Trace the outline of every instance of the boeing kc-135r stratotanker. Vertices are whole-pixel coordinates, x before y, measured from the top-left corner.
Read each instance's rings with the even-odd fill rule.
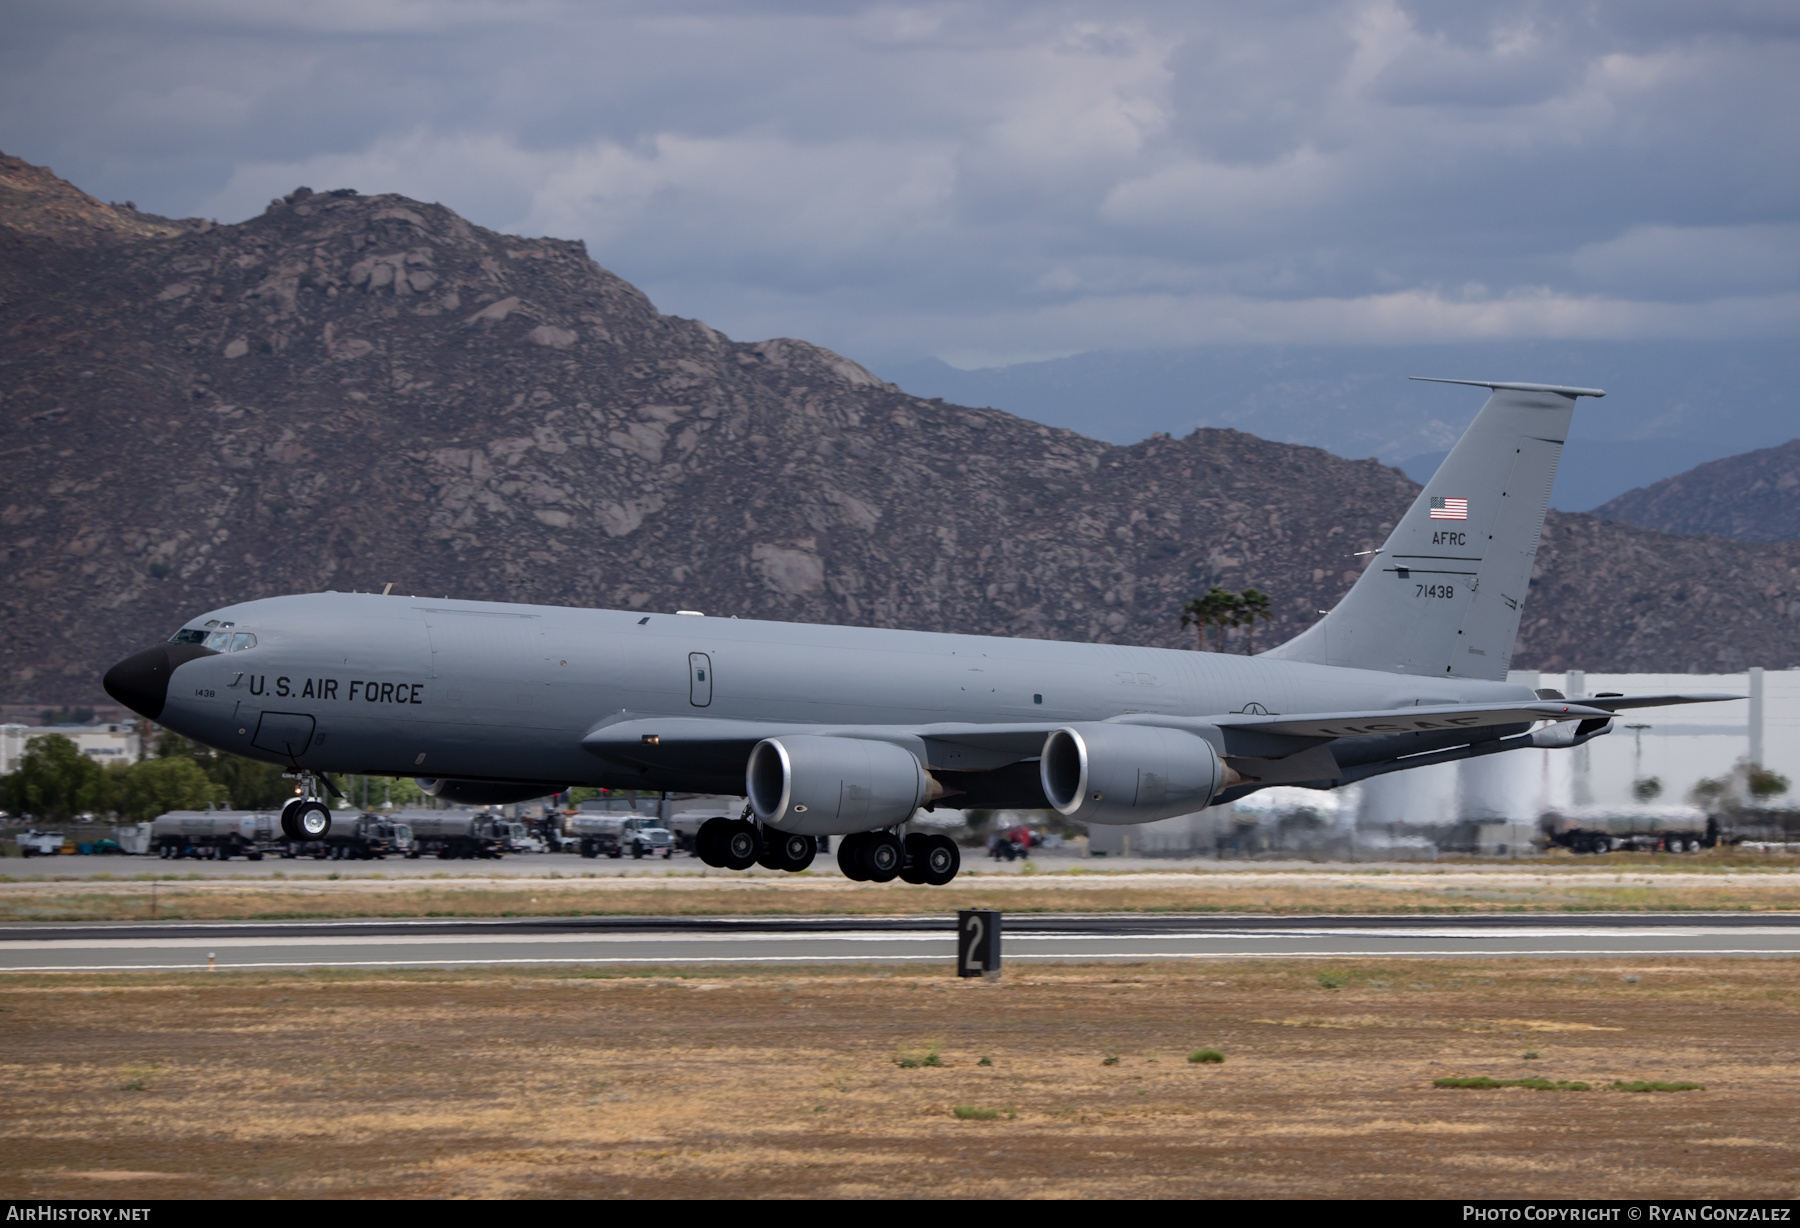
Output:
[[[1137,824],[1191,812],[1277,784],[1328,789],[1394,771],[1527,747],[1573,747],[1609,731],[1619,709],[1734,698],[1725,694],[1567,697],[1505,681],[1558,459],[1577,399],[1599,389],[1445,380],[1492,389],[1482,410],[1341,603],[1295,638],[1255,657],[1150,648],[364,594],[320,593],[255,600],[208,612],[106,673],[107,692],[142,715],[209,746],[286,766],[302,784],[281,818],[291,838],[318,839],[330,829],[329,772],[416,776],[439,798],[476,804],[525,800],[576,785],[748,795],[743,818],[709,820],[696,850],[712,866],[804,869],[821,835],[840,835],[839,863],[852,879],[948,884],[961,861],[948,837],[901,831],[921,807],[1049,809],[1086,824]]]

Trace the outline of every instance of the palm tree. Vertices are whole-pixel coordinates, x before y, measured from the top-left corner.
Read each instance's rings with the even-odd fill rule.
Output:
[[[1254,629],[1256,620],[1271,621],[1272,597],[1251,586],[1238,595],[1238,611],[1235,624],[1243,626],[1247,629],[1246,655],[1254,655]]]
[[[1219,651],[1223,651],[1223,634],[1225,626],[1236,625],[1241,600],[1239,595],[1214,584],[1206,594],[1189,600],[1182,608],[1181,623],[1182,628],[1193,626],[1197,628],[1197,646],[1199,651],[1206,651],[1205,635],[1209,626],[1218,628]]]

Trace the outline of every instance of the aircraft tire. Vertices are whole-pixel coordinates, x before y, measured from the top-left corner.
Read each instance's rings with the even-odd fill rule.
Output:
[[[302,803],[302,799],[296,798],[287,802],[282,808],[280,815],[280,826],[284,834],[293,840],[299,840],[303,838],[298,828],[294,822],[294,816],[298,808]]]
[[[817,841],[813,836],[766,831],[762,834],[766,860],[761,858],[758,862],[769,868],[794,873],[807,869],[815,859],[817,851]]]
[[[949,837],[940,833],[925,837],[924,856],[918,860],[922,863],[922,880],[925,885],[938,886],[948,885],[956,876],[960,869],[961,854],[958,845]]]
[[[736,870],[748,869],[757,862],[762,843],[758,836],[756,826],[748,820],[731,820],[720,841],[721,857],[725,868]]]
[[[867,881],[882,883],[891,881],[896,878],[905,862],[905,851],[900,839],[891,832],[875,832],[866,834],[859,848],[859,860],[867,875]]]
[[[725,868],[723,848],[725,834],[732,820],[722,817],[714,817],[706,821],[699,830],[696,836],[696,851],[704,864],[717,868]]]
[[[837,859],[840,869],[847,879],[858,882],[869,881],[869,874],[861,867],[860,848],[866,837],[866,833],[854,833],[841,838],[838,843]]]
[[[312,840],[324,840],[331,829],[331,817],[329,809],[323,803],[308,800],[302,802],[293,811],[293,823],[297,832],[302,838]]]

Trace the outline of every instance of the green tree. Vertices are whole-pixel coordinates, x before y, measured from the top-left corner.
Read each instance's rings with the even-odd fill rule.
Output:
[[[1246,655],[1254,655],[1254,631],[1257,618],[1266,622],[1272,619],[1272,597],[1251,586],[1238,594],[1238,608],[1235,624],[1246,628]]]
[[[419,806],[426,797],[411,777],[392,778],[380,776],[351,776],[343,779],[340,784],[351,805],[359,809],[378,810],[390,804],[396,809]]]
[[[1632,793],[1635,799],[1642,803],[1647,803],[1660,796],[1663,790],[1663,785],[1659,778],[1653,776],[1639,779],[1633,782]]]
[[[1751,767],[1747,774],[1747,786],[1751,795],[1757,798],[1768,798],[1787,792],[1791,783],[1788,778],[1771,770],[1760,767]]]
[[[17,770],[0,780],[6,809],[48,822],[65,822],[82,811],[85,801],[90,800],[102,771],[91,759],[81,753],[70,739],[61,735],[44,735],[29,739]]]
[[[173,756],[146,759],[125,769],[118,783],[116,810],[126,818],[143,821],[172,810],[204,809],[210,805],[224,807],[232,802],[224,785],[212,780],[193,758]]]
[[[1208,627],[1214,628],[1219,651],[1223,651],[1224,628],[1236,624],[1241,603],[1239,595],[1215,584],[1203,595],[1190,600],[1182,606],[1181,625],[1184,629],[1193,625],[1197,630],[1197,648],[1206,651],[1206,632]]]
[[[1731,784],[1729,778],[1702,778],[1690,789],[1689,797],[1692,802],[1701,808],[1711,810],[1721,805],[1729,796]]]
[[[293,786],[283,778],[281,767],[206,747],[171,731],[164,729],[159,731],[153,745],[153,755],[159,759],[186,758],[195,763],[207,777],[225,790],[231,806],[241,809],[270,809],[280,806],[293,795]]]

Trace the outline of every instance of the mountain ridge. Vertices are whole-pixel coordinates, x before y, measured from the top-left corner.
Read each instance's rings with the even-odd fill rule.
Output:
[[[1293,635],[1339,599],[1419,488],[1399,470],[1220,428],[1118,446],[1006,414],[911,396],[844,357],[797,339],[736,342],[698,321],[660,314],[642,293],[592,261],[579,241],[509,237],[473,225],[445,207],[396,196],[296,190],[247,222],[170,221],[99,203],[14,158],[0,162],[0,431],[0,553],[14,582],[0,598],[0,700],[48,705],[93,702],[104,668],[204,609],[272,593],[357,588],[527,601],[1184,647],[1178,605],[1213,582],[1274,592],[1274,622],[1256,635],[1265,647]],[[1800,560],[1793,547],[1683,538],[1551,512],[1515,663],[1520,668],[1703,670],[1800,662]]]
[[[1597,516],[1673,534],[1705,534],[1742,541],[1777,542],[1800,538],[1800,438],[1780,445],[1707,462],[1663,480],[1627,492],[1594,509]]]

